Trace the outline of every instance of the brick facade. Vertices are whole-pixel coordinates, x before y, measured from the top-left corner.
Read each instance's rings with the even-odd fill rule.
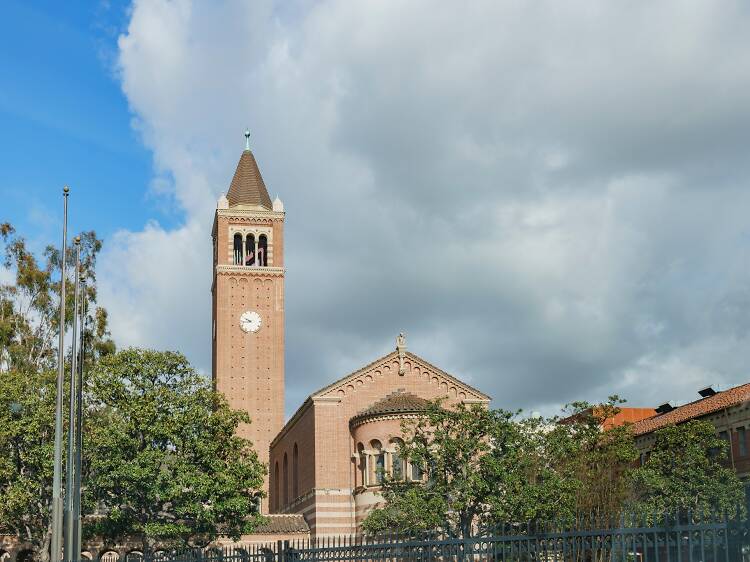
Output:
[[[371,454],[370,444],[377,440],[382,444],[386,470],[390,470],[390,460],[396,449],[393,440],[401,436],[401,421],[410,414],[397,413],[375,416],[353,427],[350,423],[355,416],[394,392],[409,393],[425,399],[446,398],[448,405],[460,402],[488,404],[489,397],[452,377],[413,354],[405,353],[401,364],[399,352],[395,351],[312,395],[302,405],[271,444],[271,508],[274,513],[302,513],[315,536],[352,533],[358,531],[359,525],[369,509],[380,501],[377,484],[363,482],[360,463],[362,451]],[[296,472],[293,457],[295,446],[298,450]],[[284,475],[284,457],[288,458],[286,479]],[[398,373],[403,364],[403,374]]]
[[[230,206],[226,197],[220,199],[216,209],[212,235],[213,241],[212,328],[213,381],[215,389],[223,393],[232,408],[248,411],[253,423],[241,427],[238,433],[252,442],[262,462],[268,463],[270,443],[284,424],[284,258],[283,235],[284,216],[283,207],[278,201],[269,207],[255,203],[259,201],[270,201],[255,161],[247,149],[240,159],[228,196],[235,204]],[[239,320],[244,313],[256,313],[261,320],[258,330],[244,330]],[[265,254],[261,260],[260,239],[265,242]],[[252,249],[254,264],[246,265]],[[267,502],[262,502],[262,510],[268,513]],[[241,240],[238,253],[235,238]],[[264,489],[268,493],[268,479]]]
[[[302,514],[313,536],[354,533],[369,510],[381,500],[372,463],[382,463],[384,469],[392,470],[396,449],[394,439],[401,434],[401,420],[411,414],[397,410],[351,419],[394,393],[407,393],[417,401],[445,397],[448,403],[488,403],[490,398],[413,354],[407,353],[403,334],[398,337],[395,351],[311,395],[284,426],[284,259],[283,230],[285,214],[280,200],[271,202],[255,160],[248,148],[243,152],[227,194],[218,200],[212,235],[214,243],[212,300],[213,304],[213,379],[215,388],[225,394],[231,407],[249,412],[253,424],[240,428],[240,434],[250,439],[269,470],[265,488],[268,499],[262,503],[262,512],[277,514]],[[246,260],[262,235],[268,262]],[[255,312],[262,320],[260,327],[242,324],[241,316]]]

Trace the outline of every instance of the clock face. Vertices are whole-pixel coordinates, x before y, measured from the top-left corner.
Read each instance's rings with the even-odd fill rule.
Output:
[[[240,326],[243,331],[250,333],[250,332],[254,333],[258,331],[261,326],[261,316],[257,312],[253,311],[245,311],[240,317]]]

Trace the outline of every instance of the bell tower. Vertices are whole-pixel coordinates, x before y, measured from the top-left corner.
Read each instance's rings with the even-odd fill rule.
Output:
[[[270,443],[282,428],[284,419],[284,307],[283,230],[285,214],[281,200],[271,201],[249,143],[249,132],[245,131],[246,146],[241,155],[228,192],[218,199],[213,226],[212,343],[212,372],[214,388],[224,394],[232,408],[248,411],[252,424],[240,426],[238,433],[251,441],[262,462],[268,464]],[[263,502],[262,511],[268,513],[267,502]],[[268,493],[268,479],[263,486]]]

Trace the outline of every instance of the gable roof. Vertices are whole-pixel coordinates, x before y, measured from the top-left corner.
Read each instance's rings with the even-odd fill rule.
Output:
[[[398,351],[394,351],[381,357],[365,366],[337,380],[309,396],[315,398],[320,397],[340,387],[362,375],[382,363],[387,363],[398,359]],[[415,354],[407,351],[404,356],[413,361],[419,362],[432,371],[456,385],[476,396],[480,401],[490,401],[491,397],[433,365]]]
[[[667,426],[681,423],[707,415],[735,405],[750,401],[750,382],[715,394],[678,407],[668,412],[651,417],[632,424],[632,430],[634,435],[638,436],[647,434]]]
[[[297,421],[311,404],[317,399],[326,400],[325,396],[354,380],[380,365],[385,365],[398,360],[398,350],[385,355],[309,395],[297,409],[273,439],[270,445],[272,448]],[[405,357],[414,362],[418,362],[439,377],[451,382],[455,386],[468,394],[472,394],[474,398],[468,398],[465,402],[478,402],[485,403],[490,401],[491,397],[447,373],[413,353],[405,352]]]
[[[246,149],[242,153],[228,191],[227,197],[230,208],[236,205],[244,205],[259,206],[271,210],[273,206],[256,161],[254,156],[250,150]]]

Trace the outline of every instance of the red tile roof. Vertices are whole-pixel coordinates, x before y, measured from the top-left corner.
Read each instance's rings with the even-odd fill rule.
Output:
[[[272,514],[265,516],[266,521],[258,526],[253,532],[255,534],[277,534],[300,533],[305,533],[309,532],[309,528],[302,514]]]
[[[639,436],[647,434],[667,426],[681,423],[707,415],[735,405],[750,401],[750,382],[727,390],[718,392],[711,396],[677,407],[669,412],[651,417],[632,424],[633,435]]]
[[[388,395],[351,418],[350,422],[355,424],[361,420],[382,415],[418,413],[426,410],[430,403],[429,401],[423,398],[407,392],[400,390]]]

